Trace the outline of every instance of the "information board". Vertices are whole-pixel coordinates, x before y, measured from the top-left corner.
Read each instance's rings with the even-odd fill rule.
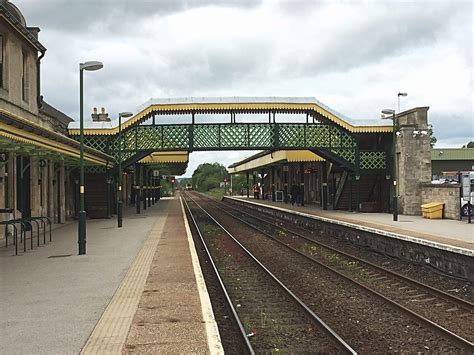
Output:
[[[462,189],[462,194],[463,198],[468,199],[470,198],[471,189],[471,185],[470,176],[468,175],[462,175],[461,179]]]

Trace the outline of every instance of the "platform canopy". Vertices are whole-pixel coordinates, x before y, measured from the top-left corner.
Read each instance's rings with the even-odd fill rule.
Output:
[[[251,156],[240,161],[232,164],[228,168],[229,172],[232,174],[240,173],[248,171],[252,171],[260,168],[277,164],[307,162],[315,162],[326,160],[311,151],[305,150],[280,150],[278,151],[264,151]]]
[[[188,164],[189,159],[189,155],[187,151],[168,151],[164,152],[155,152],[145,157],[138,161],[138,164],[143,164],[149,169],[158,171],[160,175],[175,176],[183,175],[186,171]]]
[[[36,123],[0,108],[0,151],[21,154],[26,154],[31,156],[58,161],[63,161],[68,164],[75,165],[79,165],[80,153],[80,146],[78,141],[70,138],[46,128]],[[85,163],[90,165],[113,166],[114,162],[114,158],[107,154],[98,150],[86,146],[84,150],[84,159]]]
[[[147,164],[173,163],[188,163],[189,159],[189,153],[186,151],[166,151],[162,152],[155,152],[141,159],[138,163]]]

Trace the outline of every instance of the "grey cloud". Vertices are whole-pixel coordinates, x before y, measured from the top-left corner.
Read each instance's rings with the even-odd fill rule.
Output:
[[[281,13],[286,14],[306,14],[322,7],[330,2],[329,0],[277,0],[279,1],[273,0],[276,4],[276,8],[280,10]]]
[[[154,16],[164,16],[191,9],[215,5],[215,6],[251,8],[259,5],[261,0],[158,0],[72,0],[15,0],[14,2],[24,14],[27,19],[27,24],[31,26],[46,26],[64,31],[75,32],[81,32],[96,26],[112,30],[117,27],[133,26],[142,19]]]
[[[450,53],[472,63],[472,33],[469,29],[473,16],[463,3],[415,3],[355,4],[357,17],[331,25],[319,26],[318,13],[325,10],[325,2],[297,1],[292,11],[286,12],[284,32],[274,20],[284,14],[283,5],[291,10],[292,2],[280,3],[280,15],[269,0],[260,8],[252,8],[254,2],[223,2],[228,6],[251,8],[250,15],[266,13],[265,28],[254,27],[250,35],[245,23],[236,31],[228,31],[230,38],[189,38],[192,28],[187,23],[175,24],[186,31],[168,32],[169,19],[158,18],[201,6],[213,5],[220,6],[221,1],[163,1],[160,7],[145,1],[102,1],[92,2],[48,0],[44,1],[19,0],[14,3],[24,12],[29,25],[42,27],[40,38],[48,49],[42,64],[42,93],[47,101],[76,119],[79,110],[78,63],[85,60],[103,60],[105,67],[98,73],[87,73],[85,80],[85,112],[88,117],[92,106],[106,106],[114,118],[118,111],[133,110],[151,97],[255,95],[316,96],[329,105],[351,117],[376,118],[381,108],[396,105],[395,88],[409,91],[410,106],[434,105],[433,86],[439,85],[438,92],[446,91],[444,84],[421,77],[428,82],[425,88],[416,90],[424,96],[416,98],[410,86],[416,66],[427,67],[442,59],[429,56],[438,53],[433,47],[450,48]],[[432,108],[429,113],[438,141],[466,140],[472,133],[472,119],[461,106],[467,102],[448,89],[443,110]],[[99,14],[103,14],[105,32],[91,31],[93,27],[100,26]],[[140,17],[151,19],[155,14],[157,21],[145,23],[140,27]],[[464,74],[464,68],[445,67],[451,72]],[[397,67],[389,67],[383,61],[390,57]],[[410,52],[427,54],[414,58],[408,56]],[[113,33],[109,31],[111,24],[118,24]],[[82,28],[81,37],[76,31]],[[452,112],[445,109],[451,105]],[[326,101],[327,96],[335,99]]]
[[[444,35],[450,25],[455,21],[457,26],[464,27],[468,33],[469,22],[459,23],[459,17],[469,11],[469,4],[461,2],[447,3],[425,3],[416,2],[403,4],[373,3],[360,4],[355,6],[358,10],[354,15],[358,17],[364,16],[365,20],[361,23],[359,18],[344,19],[347,23],[342,22],[330,30],[314,33],[314,45],[308,45],[306,53],[287,60],[288,65],[282,68],[282,73],[288,76],[295,75],[316,75],[329,71],[344,71],[378,62],[386,58],[398,56],[413,50],[423,50],[423,47],[436,41]],[[295,37],[300,29],[295,27]]]
[[[474,123],[472,117],[472,113],[460,114],[443,111],[430,112],[429,110],[429,121],[433,126],[433,134],[439,140],[446,140],[459,139],[466,142],[471,141],[474,136]]]

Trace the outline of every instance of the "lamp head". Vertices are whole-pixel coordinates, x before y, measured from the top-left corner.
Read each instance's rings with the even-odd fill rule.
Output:
[[[103,68],[103,63],[99,61],[87,61],[89,62],[81,63],[80,64],[80,70],[95,71]]]
[[[122,112],[118,114],[120,115],[119,116],[123,118],[127,118],[132,116],[134,114],[130,112]]]
[[[383,109],[381,112],[386,115],[393,115],[395,114],[395,110],[391,109]],[[384,118],[386,117],[381,117]]]
[[[405,91],[404,93],[400,92],[398,94],[399,98],[401,96],[406,97],[407,95],[407,94]]]

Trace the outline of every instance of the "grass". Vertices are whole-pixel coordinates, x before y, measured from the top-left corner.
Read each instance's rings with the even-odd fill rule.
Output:
[[[207,224],[203,224],[199,226],[200,229],[202,234],[204,235],[213,236],[217,235],[220,231],[220,229],[218,226]]]
[[[203,193],[215,199],[220,200],[223,198],[224,194],[224,188],[215,188]]]

